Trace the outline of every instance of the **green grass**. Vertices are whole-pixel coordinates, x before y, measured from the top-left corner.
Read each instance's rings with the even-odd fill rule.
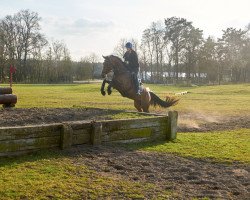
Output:
[[[148,143],[150,142],[135,144],[128,144],[125,146],[131,149],[146,151],[166,153],[173,153],[182,156],[186,157],[201,158],[206,158],[221,162],[232,162],[234,161],[246,163],[250,163],[250,129],[241,129],[239,130],[227,131],[199,133],[178,133],[177,139],[173,142],[155,143]]]
[[[144,198],[146,193],[155,192],[154,199],[165,199],[170,195],[169,191],[163,191],[158,189],[156,184],[137,182],[133,181],[123,180],[118,177],[109,177],[96,171],[90,170],[87,166],[76,164],[74,159],[60,152],[49,152],[48,151],[15,158],[0,158],[0,199],[103,199],[112,197],[114,199],[122,196],[125,198]],[[233,162],[250,163],[250,129],[239,129],[241,130],[200,133],[178,133],[177,140],[173,142],[129,144],[125,146],[135,150],[167,153],[173,153],[184,157],[207,158],[217,161],[224,162]],[[128,110],[134,110],[133,101],[122,97],[118,92],[114,91],[111,96],[107,96],[103,97],[100,93],[100,84],[87,84],[79,85],[75,84],[67,85],[23,85],[14,85],[13,90],[18,97],[18,108],[42,107],[51,108],[56,108],[65,107],[69,108],[78,107],[93,107],[109,109]],[[192,93],[180,97],[180,103],[172,109],[182,112],[191,112],[204,113],[208,115],[234,116],[249,115],[250,111],[250,84],[242,84],[240,85],[206,86],[198,87],[178,87],[158,85],[145,85],[162,98],[169,93],[173,93],[183,91],[188,91]],[[139,117],[138,114],[125,113],[121,112],[112,116],[112,118],[128,118]],[[156,108],[151,108],[151,111],[158,112],[167,112],[166,109]]]
[[[135,110],[132,100],[122,97],[115,89],[111,96],[107,96],[103,97],[100,93],[100,84],[83,84],[79,85],[75,84],[65,85],[19,85],[14,85],[13,90],[18,97],[18,102],[17,107],[21,108],[38,107],[92,107],[125,110]],[[250,96],[250,84],[230,85],[212,86],[190,87],[179,87],[147,84],[144,86],[151,87],[149,88],[163,99],[169,93],[173,93],[183,91],[188,91],[192,93],[181,96],[179,104],[171,109],[186,112],[195,111],[207,114],[239,115],[250,113],[250,106],[249,102]],[[166,109],[156,108],[151,107],[151,111],[160,112],[166,112]]]
[[[151,196],[157,199],[165,199],[170,195],[169,191],[160,191],[155,184],[124,180],[117,177],[107,176],[89,169],[84,165],[80,163],[77,163],[75,159],[62,153],[41,152],[33,155],[10,159],[0,159],[0,200],[15,199],[99,199],[118,199],[119,197],[130,198],[145,198],[145,194],[150,195],[150,191],[155,193]],[[156,189],[159,193],[155,192]]]

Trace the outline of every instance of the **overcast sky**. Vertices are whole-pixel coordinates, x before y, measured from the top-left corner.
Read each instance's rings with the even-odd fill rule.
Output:
[[[0,0],[0,19],[8,14],[13,14],[22,9],[29,9],[38,13],[42,19],[41,23],[42,31],[49,39],[53,38],[57,40],[63,40],[67,45],[71,52],[72,57],[76,60],[92,52],[102,55],[107,55],[112,53],[115,46],[120,38],[136,38],[140,40],[143,30],[149,26],[151,22],[174,16],[183,17],[193,22],[194,26],[203,30],[205,36],[212,35],[216,37],[221,37],[221,30],[229,27],[244,28],[250,21],[250,0],[87,0]]]

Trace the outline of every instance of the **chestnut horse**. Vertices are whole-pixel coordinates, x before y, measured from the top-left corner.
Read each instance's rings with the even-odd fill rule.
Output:
[[[140,112],[149,112],[149,106],[152,105],[156,106],[157,105],[165,108],[176,105],[177,104],[179,99],[177,99],[173,97],[169,97],[167,96],[165,101],[161,100],[157,95],[150,91],[149,90],[149,89],[142,86],[141,93],[141,95],[137,95],[135,85],[132,78],[131,74],[127,69],[125,65],[121,59],[115,56],[111,55],[109,56],[102,56],[105,60],[103,64],[102,77],[106,77],[107,74],[113,71],[114,74],[112,80],[108,80],[104,79],[101,89],[101,93],[105,96],[105,83],[109,83],[110,84],[108,88],[108,94],[111,94],[111,87],[119,91],[120,94],[124,97],[134,100],[134,105],[136,109]]]

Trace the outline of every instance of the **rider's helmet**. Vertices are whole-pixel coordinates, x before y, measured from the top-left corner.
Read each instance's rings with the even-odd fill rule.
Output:
[[[128,48],[132,49],[132,45],[133,47],[132,43],[128,42],[127,42],[125,46],[127,48]]]

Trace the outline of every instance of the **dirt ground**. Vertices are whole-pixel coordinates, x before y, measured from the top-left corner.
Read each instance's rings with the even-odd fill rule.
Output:
[[[170,199],[187,199],[208,197],[211,199],[235,199],[240,200],[249,199],[250,195],[250,166],[235,163],[230,165],[228,164],[216,163],[209,160],[202,160],[189,158],[185,158],[169,154],[153,153],[138,151],[131,151],[118,147],[103,146],[94,148],[84,146],[86,147],[77,147],[69,150],[69,155],[73,157],[73,164],[78,165],[85,165],[103,175],[110,176],[132,181],[139,181],[142,183],[149,183],[156,184],[156,191],[148,191],[148,194],[145,194],[147,199],[153,199],[157,190],[167,190],[174,191]]]
[[[97,109],[85,108],[73,108],[75,109],[67,108],[31,108],[23,109],[19,108],[15,109],[0,109],[0,127],[12,126],[16,126],[33,125],[40,124],[57,123],[69,121],[76,121],[87,120],[87,121],[107,119],[111,119],[110,115],[120,113],[123,111],[117,111]]]
[[[0,109],[0,127],[13,126],[19,126],[39,124],[54,123],[58,123],[68,121],[74,121],[85,120],[90,121],[95,120],[112,119],[111,116],[112,115],[124,112],[123,111],[105,110],[100,109],[84,108],[49,108],[51,109],[43,108],[31,108],[27,109],[10,109],[8,110]],[[241,128],[250,128],[250,115],[246,116],[236,117],[224,117],[216,115],[212,116],[205,115],[202,113],[192,111],[188,112],[179,112],[178,132],[201,132],[221,130],[227,130]]]
[[[229,130],[243,128],[250,128],[250,115],[234,116],[224,116],[221,114],[207,115],[203,113],[191,111],[189,112],[179,112],[178,127],[178,131],[181,132],[201,132],[214,131]]]

